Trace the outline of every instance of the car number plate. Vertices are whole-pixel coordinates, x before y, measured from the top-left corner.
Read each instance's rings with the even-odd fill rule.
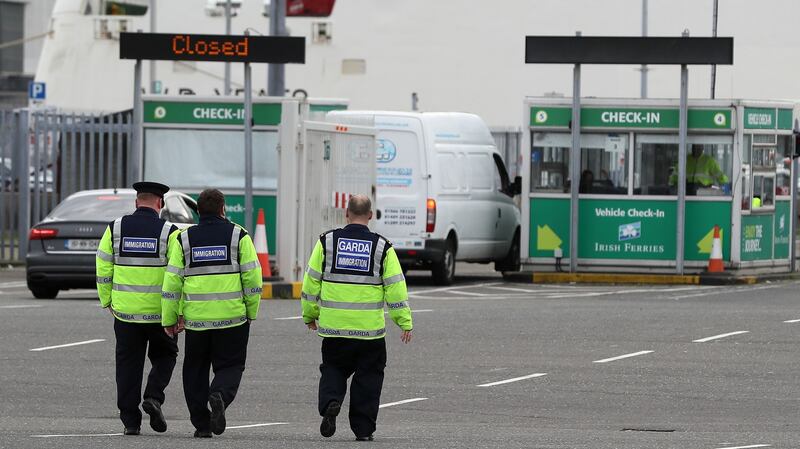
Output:
[[[99,240],[95,239],[70,239],[66,241],[66,247],[68,250],[83,251],[96,251],[99,245]]]

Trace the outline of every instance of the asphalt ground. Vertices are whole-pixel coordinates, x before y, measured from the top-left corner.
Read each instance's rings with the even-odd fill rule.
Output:
[[[0,358],[0,448],[80,447],[147,448],[247,447],[290,448],[372,446],[418,448],[799,448],[798,424],[800,320],[800,305],[797,280],[746,286],[617,286],[512,284],[481,266],[458,266],[462,274],[454,287],[434,287],[423,273],[409,272],[410,301],[415,312],[414,342],[405,346],[399,340],[400,331],[390,323],[387,337],[389,357],[375,442],[355,443],[348,426],[346,403],[334,438],[321,438],[316,407],[320,338],[306,330],[299,318],[299,301],[263,301],[260,318],[252,327],[247,369],[237,399],[227,411],[229,430],[211,440],[194,440],[181,385],[181,354],[164,405],[170,430],[156,435],[145,423],[140,437],[122,437],[115,404],[113,328],[110,316],[100,308],[92,290],[62,292],[56,300],[34,300],[26,290],[23,270],[0,271],[0,315],[2,319]],[[33,351],[74,342],[80,345]]]

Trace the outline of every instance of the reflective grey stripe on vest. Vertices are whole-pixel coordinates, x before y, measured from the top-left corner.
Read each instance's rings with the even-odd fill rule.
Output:
[[[120,284],[114,283],[112,289],[116,291],[124,292],[141,293],[162,293],[161,285],[152,286],[144,285],[138,285]]]
[[[198,301],[221,300],[229,300],[242,299],[242,291],[236,292],[214,293],[191,293],[193,294],[186,293],[185,296],[186,301]]]
[[[116,264],[116,260],[119,256],[121,244],[121,226],[122,216],[113,222],[112,229],[113,256]]]
[[[184,262],[186,266],[184,269],[185,276],[203,275],[210,274],[225,274],[240,273],[240,267],[238,261],[238,252],[240,231],[238,227],[234,224],[229,248],[231,264],[222,265],[214,265],[198,267],[190,267],[191,261],[191,246],[189,242],[189,233],[191,229],[180,235],[182,245],[184,252]],[[182,240],[184,235],[186,236],[186,241]]]
[[[320,298],[316,295],[311,295],[304,292],[301,292],[301,299],[312,302],[318,302]]]
[[[334,245],[333,238],[333,232],[328,232],[330,233],[325,234],[325,264],[323,268],[323,272],[332,270],[333,262]]]
[[[115,261],[115,265],[129,265],[136,266],[159,267],[165,267],[167,264],[165,260],[157,258],[128,257],[127,257],[117,256]]]
[[[260,267],[258,260],[255,260],[255,261],[244,264],[240,266],[239,270],[241,273],[245,273],[252,270]]]
[[[108,262],[112,262],[114,261],[114,257],[112,254],[108,254],[101,250],[99,248],[96,253],[96,257],[104,261]]]
[[[310,278],[317,280],[321,280],[322,278],[322,274],[309,266],[308,265],[306,272]]]
[[[129,314],[116,311],[112,308],[111,310],[113,315],[123,320],[129,321],[152,322],[161,322],[161,314]]]
[[[381,262],[383,258],[383,254],[385,249],[386,241],[382,238],[379,237],[377,241],[375,255],[373,261],[373,276],[377,277],[381,277]]]
[[[386,278],[383,279],[383,285],[388,286],[405,280],[404,275],[401,273],[396,275]]]
[[[383,302],[366,303],[344,302],[321,300],[321,306],[327,308],[335,309],[356,310],[383,310]]]
[[[112,283],[112,278],[110,277],[96,277],[96,283],[99,284],[108,284]]]
[[[172,223],[165,221],[164,225],[163,225],[159,240],[159,258],[163,260],[165,265],[167,261],[166,257],[168,248],[168,244],[169,232],[172,227]]]
[[[197,321],[185,320],[185,327],[189,329],[208,329],[228,327],[246,322],[247,320],[246,316],[238,317],[238,318],[223,320]]]
[[[319,335],[326,336],[349,337],[378,337],[383,336],[386,332],[386,328],[371,331],[357,330],[334,329],[328,328],[319,327],[318,331]]]
[[[387,302],[387,304],[389,309],[398,309],[410,307],[407,301],[402,301],[400,302]]]
[[[331,273],[327,272],[322,274],[323,280],[328,281],[354,284],[375,285],[381,285],[382,283],[380,276],[371,276],[355,275],[336,273]]]
[[[176,275],[182,278],[184,274],[184,270],[180,268],[170,265],[168,265],[165,271]]]

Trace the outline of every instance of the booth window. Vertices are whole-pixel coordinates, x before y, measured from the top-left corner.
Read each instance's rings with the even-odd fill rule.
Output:
[[[692,196],[711,196],[730,195],[733,160],[733,137],[728,135],[722,136],[711,136],[693,135],[687,137],[686,194]],[[633,179],[634,195],[677,195],[678,169],[677,171],[679,138],[675,135],[654,135],[638,134],[636,138],[634,158],[634,175]]]
[[[552,192],[563,193],[568,191],[569,163],[569,154],[571,146],[571,135],[566,133],[533,133],[531,153],[531,192]]]
[[[628,180],[627,157],[630,137],[626,134],[581,134],[581,176],[579,186],[579,193],[600,194],[618,194],[623,195],[627,193]],[[571,135],[566,133],[534,133],[532,138],[531,161],[531,192],[552,192],[565,193],[570,191],[569,166],[569,156],[572,140]]]
[[[144,146],[144,179],[165,183],[178,189],[199,190],[209,187],[240,190],[244,189],[244,133],[240,130],[223,130],[147,129],[145,133]],[[257,190],[277,190],[277,155],[278,133],[274,131],[254,131],[253,136],[253,188]]]
[[[744,138],[742,194],[742,210],[754,212],[770,211],[774,210],[776,193],[780,195],[790,195],[791,183],[790,179],[791,159],[791,147],[789,136],[778,136],[774,134],[746,134]],[[786,166],[784,155],[789,158],[789,165]]]
[[[778,136],[777,140],[778,162],[777,160],[776,193],[777,196],[791,196],[791,177],[792,159],[791,136],[785,135],[783,136]]]
[[[598,194],[608,194],[623,195],[627,194],[628,179],[628,164],[629,134],[581,134],[581,175],[579,187],[579,193]]]

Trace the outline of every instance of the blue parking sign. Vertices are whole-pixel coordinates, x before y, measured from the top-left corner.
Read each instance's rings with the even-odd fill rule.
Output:
[[[44,82],[38,82],[30,81],[28,87],[29,99],[34,100],[45,100],[46,96],[46,86]]]

